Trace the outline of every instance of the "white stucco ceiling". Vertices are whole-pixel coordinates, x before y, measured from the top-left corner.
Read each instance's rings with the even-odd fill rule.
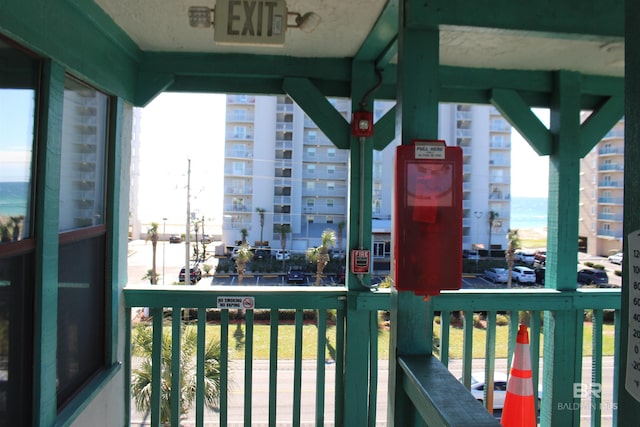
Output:
[[[197,29],[189,26],[188,15],[188,6],[202,6],[215,7],[215,0],[96,0],[97,4],[116,22],[143,51],[211,53],[244,53],[301,57],[353,57],[371,30],[387,0],[288,0],[287,5],[289,11],[304,13],[312,11],[320,15],[322,21],[314,32],[308,34],[293,28],[287,31],[285,45],[281,47],[265,46],[232,46],[215,44],[213,38],[213,29]],[[567,69],[595,75],[624,76],[624,46],[622,41],[615,39],[590,39],[575,37],[552,38],[547,35],[463,27],[442,27],[441,32],[440,62],[445,65],[487,68],[545,70]]]

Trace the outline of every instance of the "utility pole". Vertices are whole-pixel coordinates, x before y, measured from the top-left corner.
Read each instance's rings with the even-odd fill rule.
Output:
[[[190,218],[191,220],[190,203],[190,159],[188,159],[187,184],[187,204],[186,202],[187,210],[186,228],[185,249],[185,285],[190,283],[190,229],[191,225]]]

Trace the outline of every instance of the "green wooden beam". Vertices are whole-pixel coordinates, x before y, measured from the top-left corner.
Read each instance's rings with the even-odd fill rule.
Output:
[[[314,84],[307,79],[299,78],[285,78],[283,84],[283,88],[288,95],[297,103],[322,131],[334,144],[337,148],[344,149],[349,148],[350,125],[344,118],[318,89]]]
[[[374,130],[374,149],[380,151],[381,151],[396,138],[396,107],[394,106],[383,116],[375,123]]]
[[[518,131],[528,142],[537,154],[543,156],[551,154],[552,150],[552,135],[531,109],[518,94],[514,90],[493,89],[491,101],[500,112]]]
[[[376,60],[376,68],[383,69],[388,66],[393,59],[397,54],[398,45],[397,42],[397,38],[394,38],[383,50]]]
[[[389,0],[384,7],[372,29],[358,51],[354,58],[355,60],[372,61],[377,61],[380,57],[382,52],[386,50],[392,41],[395,40],[398,34],[398,15],[399,11],[398,6],[398,0]]]
[[[175,81],[174,75],[170,73],[147,72],[143,71],[138,73],[135,95],[134,105],[141,107],[145,106],[161,93],[168,89]]]
[[[583,39],[598,36],[624,38],[624,1],[592,0],[588,2],[541,0],[534,2],[515,2],[511,0],[474,1],[462,0],[433,0],[426,2],[422,0],[406,0],[410,13],[406,14],[407,26],[413,28],[449,25],[456,26],[485,27],[495,29],[513,30],[543,34],[560,34],[567,38]]]
[[[624,96],[614,96],[607,100],[582,123],[580,131],[580,137],[578,153],[580,157],[584,157],[604,136],[620,120],[624,113]]]

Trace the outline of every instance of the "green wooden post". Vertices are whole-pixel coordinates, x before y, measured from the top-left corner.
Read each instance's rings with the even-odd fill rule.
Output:
[[[551,124],[550,129],[553,135],[553,151],[550,157],[549,180],[548,235],[547,277],[545,286],[564,291],[575,291],[577,282],[576,275],[578,227],[579,188],[580,159],[576,151],[576,144],[580,137],[580,76],[576,73],[561,71],[556,74],[551,113]],[[576,368],[576,359],[578,343],[577,336],[582,330],[574,311],[547,311],[544,324],[544,352],[543,389],[553,393],[545,393],[543,397],[541,425],[578,426],[580,421],[580,411],[562,410],[562,404],[570,405],[577,401],[573,396],[573,384],[580,381],[580,370]]]
[[[351,274],[348,267],[347,285],[349,290],[347,307],[345,337],[344,396],[344,426],[367,426],[369,414],[368,404],[369,388],[368,381],[362,381],[369,378],[370,340],[378,337],[370,335],[369,323],[370,319],[369,311],[359,308],[358,300],[361,293],[369,291],[367,287],[370,282],[370,275],[358,276]],[[371,218],[373,138],[350,138],[350,200],[348,241],[347,245],[348,251],[354,249],[371,249]],[[364,96],[377,83],[373,63],[365,61],[354,61],[351,72],[354,77],[351,99],[354,111],[361,109],[360,103]],[[373,111],[373,98],[365,101],[365,108],[369,111]]]
[[[626,21],[625,30],[626,34],[625,43],[625,75],[630,77],[625,79],[625,148],[624,159],[625,163],[624,186],[624,249],[628,248],[627,236],[633,231],[640,229],[640,217],[636,211],[640,203],[640,170],[637,166],[640,161],[640,80],[637,76],[640,71],[640,57],[636,54],[640,49],[640,30],[637,24],[640,13],[640,2],[627,0],[625,12]],[[623,281],[621,311],[620,345],[616,354],[619,355],[619,381],[617,391],[619,407],[618,420],[618,426],[624,427],[637,425],[640,418],[640,403],[626,390],[625,379],[629,368],[627,359],[629,326],[628,321],[631,308],[630,301],[628,258],[632,255],[627,252],[625,256],[625,266],[623,270]]]
[[[398,50],[399,59],[398,78],[396,136],[401,137],[402,144],[409,144],[413,138],[423,138],[438,139],[439,63],[439,33],[437,28],[417,29],[405,27],[404,17],[404,2],[400,2],[400,15]],[[427,322],[433,321],[427,315],[426,301],[410,292],[398,291],[393,287],[391,295],[391,328],[389,365],[388,424],[392,426],[404,426],[413,424],[412,406],[407,396],[402,392],[401,379],[396,361],[397,355],[430,354],[432,349],[432,337],[425,334]]]
[[[37,176],[40,192],[36,201],[37,221],[35,226],[36,246],[35,279],[36,279],[34,311],[34,357],[33,424],[37,426],[54,425],[57,413],[57,389],[56,382],[57,362],[56,357],[57,337],[58,277],[58,240],[59,196],[62,120],[65,69],[53,61],[45,61],[43,72],[43,87],[40,96],[44,106],[41,111]]]

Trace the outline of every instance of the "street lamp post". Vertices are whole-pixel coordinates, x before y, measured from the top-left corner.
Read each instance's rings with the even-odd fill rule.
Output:
[[[474,211],[474,215],[477,220],[476,225],[476,244],[479,243],[479,221],[483,214],[483,211]]]
[[[167,219],[165,216],[163,219],[163,234],[164,238],[163,243],[163,262],[162,283],[166,285],[165,278],[165,269],[166,249],[166,223]]]

